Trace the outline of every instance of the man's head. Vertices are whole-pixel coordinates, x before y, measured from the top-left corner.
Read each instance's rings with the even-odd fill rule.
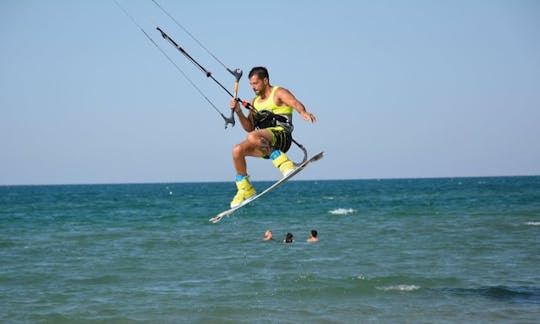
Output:
[[[269,230],[268,229],[265,233],[264,239],[267,240],[271,240],[273,237],[273,235],[271,231]]]
[[[257,67],[253,67],[249,73],[248,78],[249,76],[249,79],[253,78],[251,77],[257,74],[258,78],[262,79],[266,78],[269,79],[269,75],[268,71],[265,67],[259,66]]]
[[[268,70],[264,67],[259,66],[252,68],[249,74],[249,81],[252,88],[256,95],[262,95],[269,85],[269,77]]]
[[[289,233],[286,234],[285,243],[292,243],[293,241],[293,234],[289,232]]]

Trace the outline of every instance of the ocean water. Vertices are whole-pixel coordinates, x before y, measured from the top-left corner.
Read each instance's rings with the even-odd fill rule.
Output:
[[[215,225],[207,220],[226,208],[235,191],[232,183],[136,184],[121,185],[19,186],[0,186],[0,323],[380,323],[490,323],[495,322],[536,323],[540,322],[540,177],[493,177],[484,178],[322,181],[292,181]],[[310,229],[318,229],[320,242],[306,243]],[[294,234],[295,242],[290,244],[279,243],[288,231]],[[268,228],[273,231],[275,240],[267,243],[261,239]],[[254,185],[260,190],[271,183],[259,182]]]

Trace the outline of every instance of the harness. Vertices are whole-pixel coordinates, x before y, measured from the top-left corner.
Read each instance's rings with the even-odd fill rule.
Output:
[[[264,110],[257,112],[254,116],[254,125],[256,129],[261,129],[279,126],[283,127],[284,130],[289,133],[292,133],[294,127],[292,124],[290,116],[284,115],[276,114],[268,110]]]

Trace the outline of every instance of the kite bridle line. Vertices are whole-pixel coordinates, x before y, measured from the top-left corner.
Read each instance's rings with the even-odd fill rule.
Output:
[[[180,23],[163,7],[155,0],[151,1],[165,14],[180,28],[187,34],[202,48],[213,58],[230,73],[235,77],[234,92],[233,98],[236,100],[238,97],[238,91],[240,78],[242,77],[242,70],[238,68],[233,70],[228,67],[215,55],[206,47],[185,27]],[[225,128],[227,128],[227,124],[231,123],[233,127],[235,123],[234,116],[234,110],[233,110],[230,117],[224,121],[226,121]],[[162,37],[164,33],[160,30]],[[202,71],[208,73],[206,70]],[[200,66],[197,62],[196,65]],[[223,88],[223,86],[219,85]]]
[[[235,77],[234,94],[230,91],[212,75],[212,73],[203,66],[196,60],[161,28],[156,26],[156,30],[160,32],[161,36],[172,45],[209,78],[211,78],[214,82],[237,102],[241,104],[247,109],[257,114],[257,110],[248,102],[243,100],[238,97],[239,82],[243,74],[242,70],[238,68],[234,69],[229,68],[211,52],[183,26],[156,1],[151,1],[169,17],[209,54],[230,73]],[[187,75],[137,22],[118,2],[117,0],[113,0],[115,3],[124,13],[138,28],[145,36],[168,60],[200,94],[221,116],[225,122],[225,129],[229,124],[234,127],[235,123],[234,114],[234,109],[231,109],[231,113],[230,117],[226,117],[204,93]],[[307,160],[307,151],[303,145],[292,139],[292,142],[302,150],[304,155],[302,162],[294,164],[299,165]]]
[[[231,117],[226,117],[208,97],[204,93],[172,59],[142,27],[135,19],[117,0],[112,0],[120,9],[131,21],[144,35],[165,57],[176,69],[207,102],[218,112],[225,122],[225,127],[226,129],[230,123],[233,127],[235,124],[234,115],[234,111],[231,111]],[[235,85],[235,93],[237,92],[239,80],[242,75],[242,71],[239,69],[232,70],[228,69],[227,70],[234,75],[236,80]],[[221,87],[234,97],[224,86],[220,84]],[[206,73],[210,73],[207,70]],[[216,56],[212,55],[214,58]]]

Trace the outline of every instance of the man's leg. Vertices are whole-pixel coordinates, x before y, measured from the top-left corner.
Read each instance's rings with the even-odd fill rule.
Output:
[[[272,134],[267,130],[259,130],[248,133],[246,140],[237,145],[233,149],[233,160],[237,175],[236,176],[236,185],[238,190],[230,205],[234,207],[240,204],[247,199],[255,195],[256,192],[249,181],[247,170],[246,156],[261,157],[270,154],[271,148]]]
[[[261,129],[263,130],[258,130],[248,133],[246,140],[238,144],[234,147],[232,152],[233,156],[233,160],[236,171],[237,174],[247,176],[247,165],[245,157],[249,156],[258,157],[268,156],[271,152],[272,134],[267,130]]]

